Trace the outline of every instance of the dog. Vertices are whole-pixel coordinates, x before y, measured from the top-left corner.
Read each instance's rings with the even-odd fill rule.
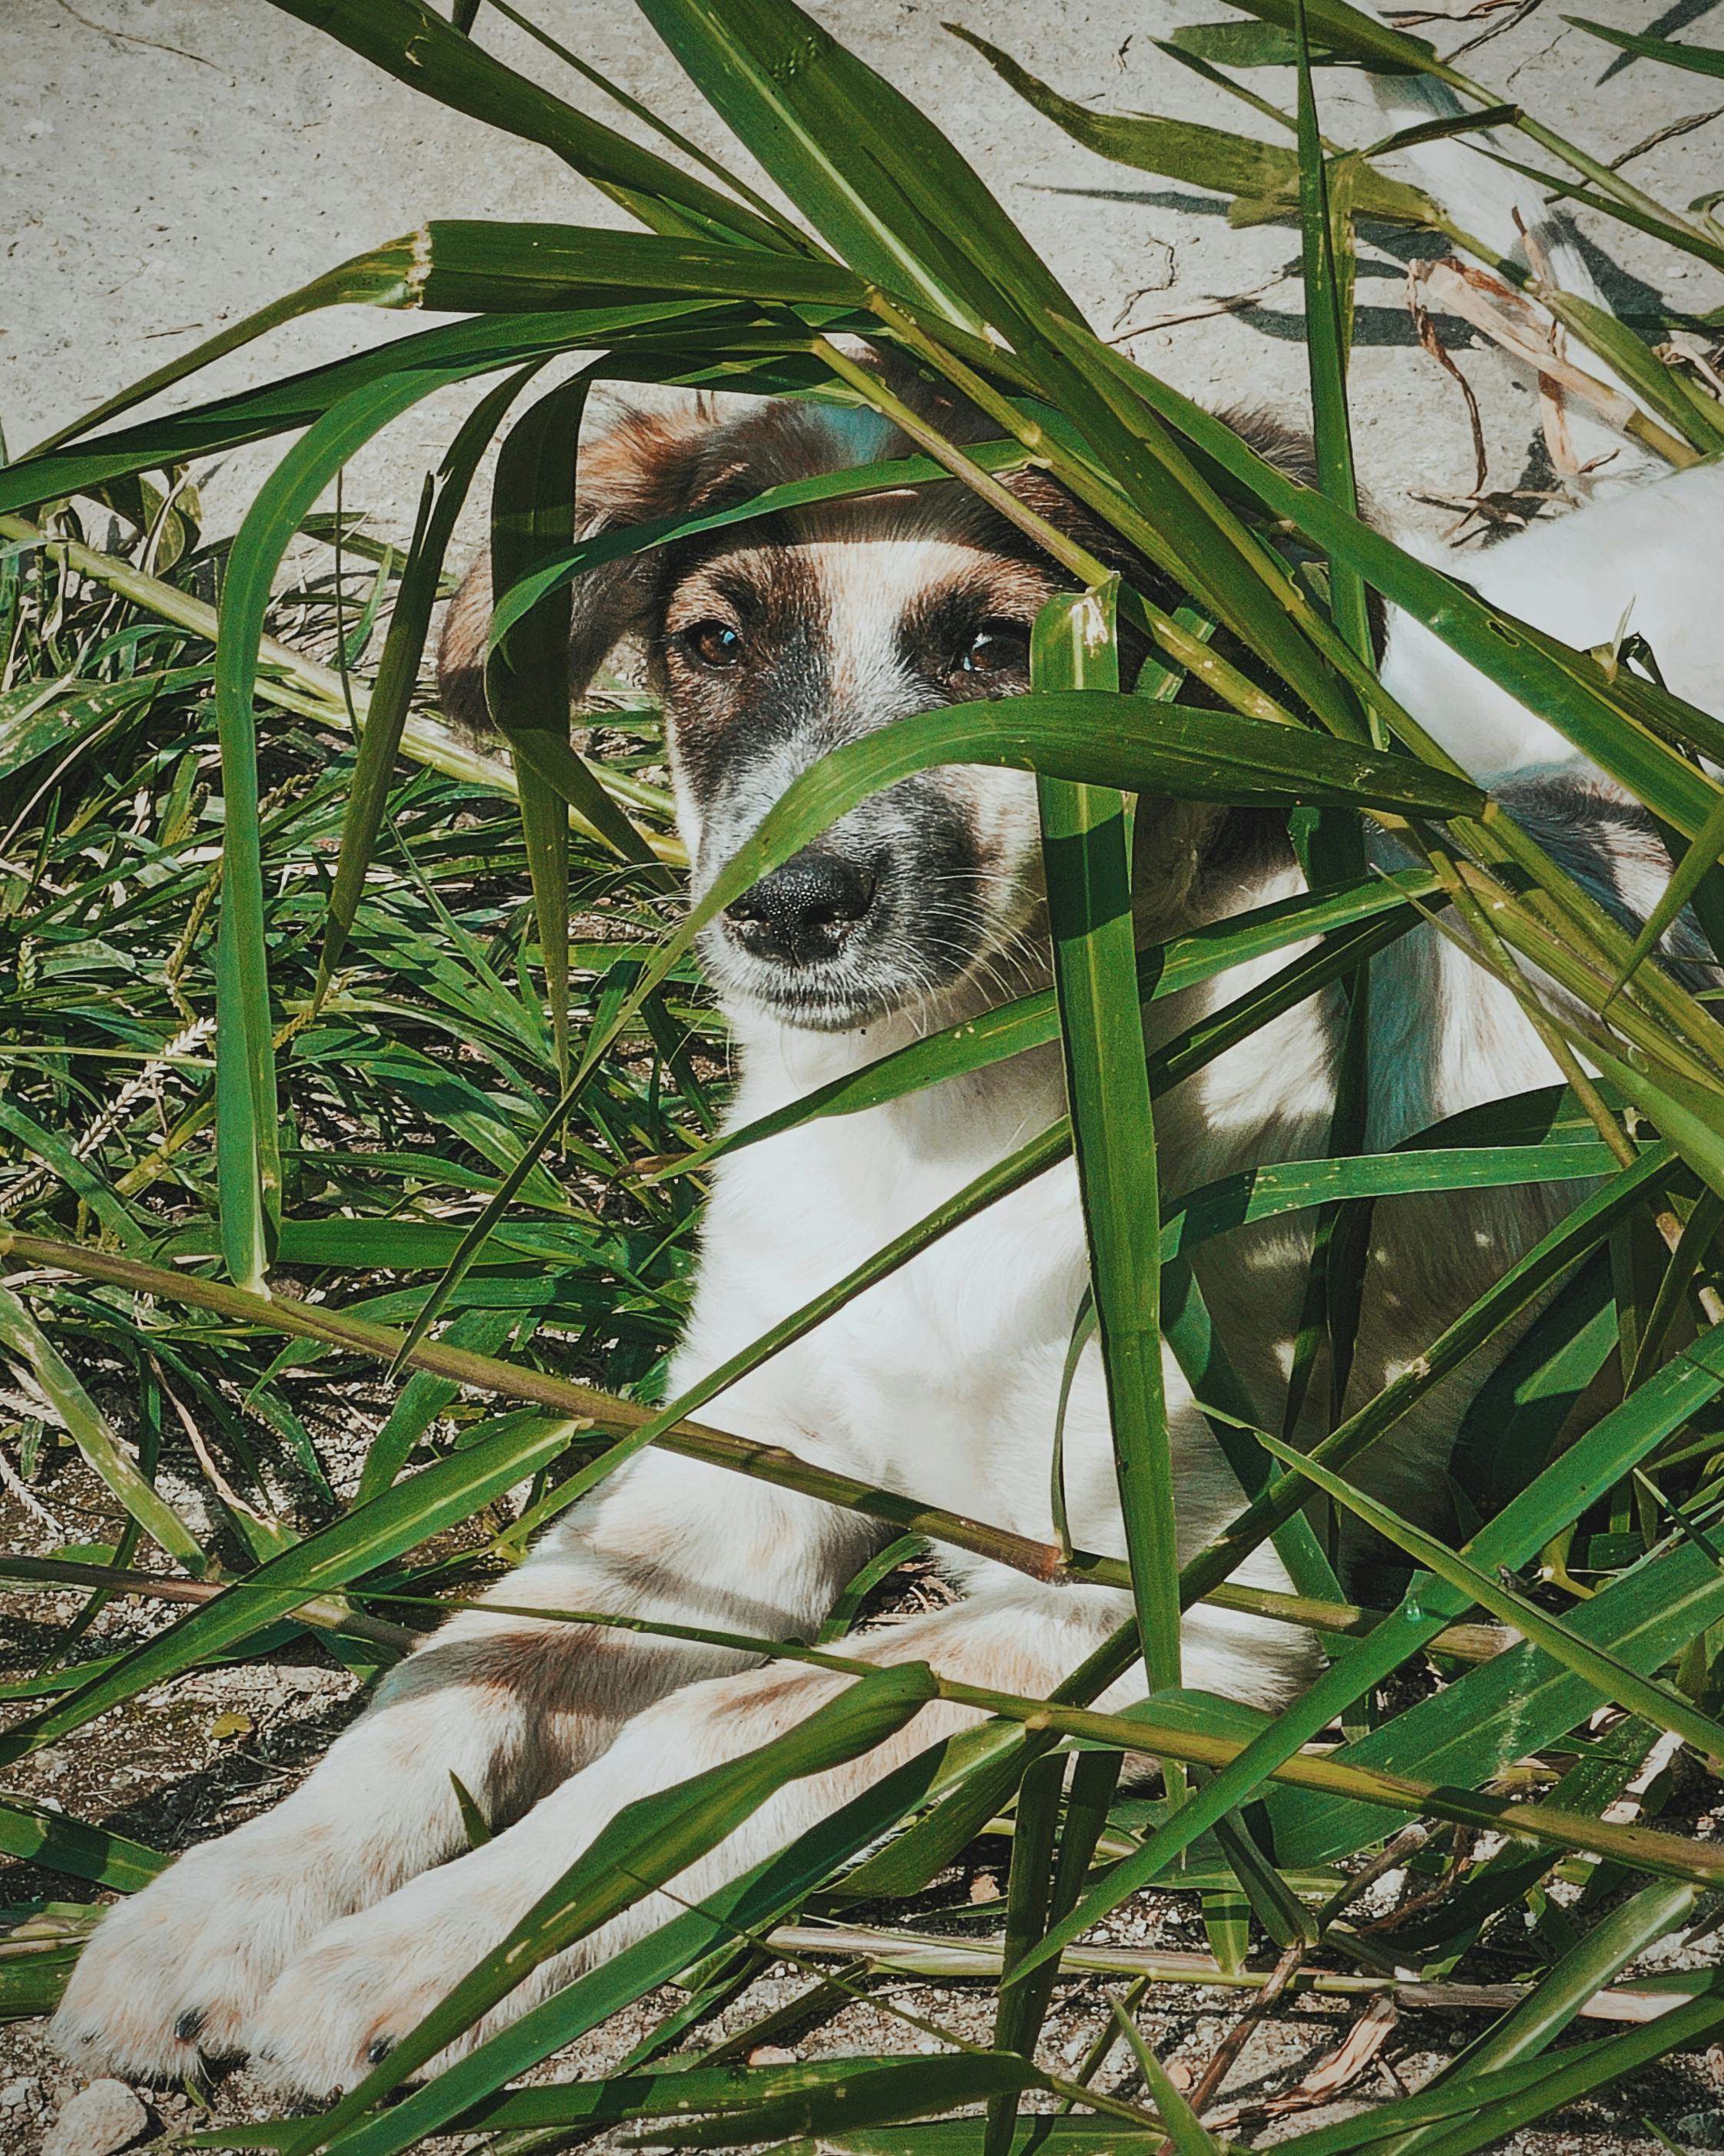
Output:
[[[74,2062],[141,2077],[184,2076],[207,2057],[244,2054],[279,2085],[315,2097],[355,2083],[506,1933],[620,1807],[775,1738],[844,1690],[845,1676],[698,1644],[480,1609],[460,1614],[394,1669],[321,1766],[274,1811],[187,1855],[104,1921],[71,1979],[54,2034]],[[933,706],[1025,690],[1030,624],[1068,578],[966,489],[947,486],[830,503],[594,570],[577,584],[571,660],[576,696],[614,645],[638,639],[662,700],[679,817],[700,894],[798,774],[838,745]],[[732,1128],[1049,976],[1034,782],[1024,773],[957,766],[921,773],[866,800],[706,928],[700,949],[736,1047]],[[712,1419],[877,1485],[1050,1540],[1049,1446],[1088,1260],[1075,1171],[1067,1160],[994,1204],[717,1398]],[[936,1207],[1065,1110],[1057,1043],[870,1110],[813,1121],[717,1164],[692,1315],[669,1381],[677,1393]],[[808,1638],[882,1535],[874,1522],[755,1480],[649,1449],[569,1512],[490,1597],[515,1609],[607,1612],[773,1639]],[[1508,540],[1468,566],[1484,595],[1581,647],[1608,639],[1629,607],[1677,692],[1724,712],[1723,471],[1699,467]],[[1389,619],[1383,671],[1401,701],[1619,912],[1644,916],[1669,869],[1644,821],[1560,739],[1407,621]],[[1509,991],[1434,926],[1420,926],[1373,963],[1368,1150],[1558,1075]],[[906,451],[885,420],[808,403],[623,413],[581,452],[582,527],[593,531],[749,498],[770,485]],[[1176,1194],[1245,1167],[1327,1152],[1343,1008],[1337,990],[1304,1002],[1168,1091],[1156,1107],[1162,1179]],[[1526,1188],[1393,1199],[1378,1208],[1347,1399],[1366,1399],[1408,1364],[1573,1199]],[[1045,1697],[1131,1614],[1122,1591],[1046,1584],[981,1556],[946,1553],[954,1604],[857,1635],[845,1653]],[[1148,944],[1302,891],[1283,825],[1264,814],[1143,801],[1135,824],[1136,932]],[[905,1758],[977,1717],[942,1702],[862,1758],[782,1789],[707,1859],[523,1982],[470,2041],[811,1825]],[[1238,1229],[1197,1265],[1216,1324],[1267,1420],[1284,1394],[1311,1246],[1309,1214]],[[1285,1702],[1315,1666],[1304,1633],[1203,1604],[1184,1621],[1183,1681],[1266,1708]],[[1093,1341],[1078,1361],[1064,1424],[1065,1504],[1077,1544],[1123,1548],[1104,1383]],[[1178,1366],[1166,1369],[1183,1554],[1238,1512],[1242,1495]],[[1416,1508],[1485,1370],[1478,1358],[1418,1404],[1374,1484]],[[479,723],[490,590],[482,563],[450,607],[441,660],[447,708]],[[1283,952],[1147,1007],[1151,1050],[1273,973]],[[1030,470],[1013,489],[1137,580],[1155,574]],[[497,1830],[466,1850],[456,1778]],[[1238,1576],[1271,1589],[1289,1584],[1267,1545]],[[1296,466],[1299,444],[1252,420],[1258,441]],[[1101,1702],[1142,1696],[1139,1669]]]

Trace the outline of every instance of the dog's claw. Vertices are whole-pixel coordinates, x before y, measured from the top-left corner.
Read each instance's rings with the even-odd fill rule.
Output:
[[[373,2066],[380,2064],[386,2060],[396,2047],[396,2038],[384,2035],[377,2038],[368,2046],[366,2055],[368,2062]]]
[[[205,2019],[205,2010],[200,2007],[189,2009],[181,2014],[174,2024],[173,2034],[177,2039],[188,2044],[195,2042],[202,2031]]]

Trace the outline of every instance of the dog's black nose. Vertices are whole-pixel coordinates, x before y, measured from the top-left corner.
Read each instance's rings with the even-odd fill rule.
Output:
[[[834,957],[868,913],[876,895],[877,878],[870,868],[838,855],[810,848],[762,880],[725,912],[726,927],[735,940],[751,955],[779,963],[807,965]]]

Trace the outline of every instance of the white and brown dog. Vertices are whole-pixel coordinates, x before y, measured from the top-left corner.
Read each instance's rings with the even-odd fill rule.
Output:
[[[248,2054],[283,2085],[316,2095],[354,2083],[497,1942],[621,1806],[784,1732],[848,1680],[654,1637],[470,1611],[399,1665],[305,1784],[266,1815],[189,1854],[105,1920],[75,1971],[54,2030],[71,2058],[139,2076],[184,2075],[207,2056]],[[643,642],[663,701],[682,829],[702,888],[797,774],[838,744],[943,703],[1024,690],[1029,627],[1062,573],[963,489],[951,485],[742,523],[577,587],[576,686],[623,637]],[[918,776],[858,807],[707,930],[701,952],[738,1048],[732,1123],[752,1120],[929,1030],[1048,978],[1034,785],[1024,774],[952,767]],[[993,1205],[716,1399],[709,1418],[891,1489],[1046,1540],[1055,1399],[1087,1266],[1077,1183],[1068,1162]],[[814,1122],[723,1163],[715,1178],[693,1317],[670,1381],[680,1389],[867,1257],[1064,1111],[1056,1046],[861,1113]],[[508,1604],[626,1614],[768,1637],[808,1637],[879,1537],[870,1522],[734,1474],[649,1450],[571,1512],[495,1594]],[[1470,566],[1486,596],[1582,648],[1610,637],[1631,603],[1673,689],[1724,715],[1724,470],[1691,470],[1507,542]],[[1506,990],[1429,927],[1376,960],[1371,1001],[1373,1150],[1472,1105],[1552,1081],[1554,1069]],[[1514,806],[1594,887],[1644,911],[1660,873],[1641,824],[1547,732],[1423,633],[1392,619],[1384,667],[1394,693],[1481,778],[1515,771]],[[784,404],[621,418],[582,451],[582,518],[594,529],[747,498],[773,482],[890,454],[903,446],[870,417]],[[1325,1152],[1333,1104],[1337,1004],[1314,998],[1173,1088],[1157,1108],[1165,1186],[1176,1194],[1244,1166]],[[1407,1365],[1569,1199],[1527,1191],[1397,1200],[1379,1207],[1349,1397],[1363,1399]],[[865,1634],[851,1650],[1024,1694],[1049,1693],[1128,1614],[1119,1592],[1044,1585],[985,1559],[947,1554],[955,1605]],[[1274,818],[1144,803],[1137,822],[1139,934],[1161,938],[1301,891],[1299,870]],[[1201,1271],[1218,1327],[1274,1424],[1310,1252],[1308,1218],[1236,1232]],[[880,1749],[830,1774],[789,1784],[675,1887],[686,1901],[782,1844],[967,1716],[934,1706]],[[1301,1634],[1202,1606],[1185,1623],[1185,1681],[1263,1706],[1285,1700],[1308,1666]],[[1070,1530],[1090,1549],[1123,1547],[1103,1384],[1093,1345],[1074,1383],[1064,1440]],[[1183,1548],[1201,1543],[1239,1511],[1242,1496],[1177,1367],[1167,1369]],[[1480,1369],[1472,1364],[1408,1418],[1389,1463],[1417,1478],[1444,1454]],[[471,713],[490,599],[481,573],[452,608],[444,662],[450,707]],[[505,2018],[680,1907],[656,1896],[532,1976],[498,2013]],[[1266,975],[1280,957],[1150,1006],[1152,1046]],[[500,1830],[468,1851],[453,1776]],[[1073,506],[1033,474],[1013,482],[1069,526]],[[1242,1577],[1284,1584],[1266,1548]]]

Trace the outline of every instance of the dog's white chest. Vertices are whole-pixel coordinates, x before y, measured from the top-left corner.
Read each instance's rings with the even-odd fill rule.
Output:
[[[1082,1217],[1069,1159],[951,1230],[831,1316],[812,1337],[775,1359],[756,1382],[793,1396],[793,1411],[812,1450],[844,1455],[847,1468],[970,1510],[1023,1439],[1049,1446],[1059,1373],[1086,1280]],[[1057,1062],[1037,1054],[1008,1085],[945,1086],[916,1101],[814,1123],[735,1156],[724,1168],[709,1214],[700,1307],[678,1370],[678,1381],[741,1346],[852,1272],[1050,1125],[1061,1111]],[[770,1075],[745,1088],[738,1119],[776,1101],[781,1087]],[[1019,1494],[1002,1475],[995,1518],[1003,1518]],[[1047,1489],[1044,1473],[1030,1478],[1031,1500]]]

